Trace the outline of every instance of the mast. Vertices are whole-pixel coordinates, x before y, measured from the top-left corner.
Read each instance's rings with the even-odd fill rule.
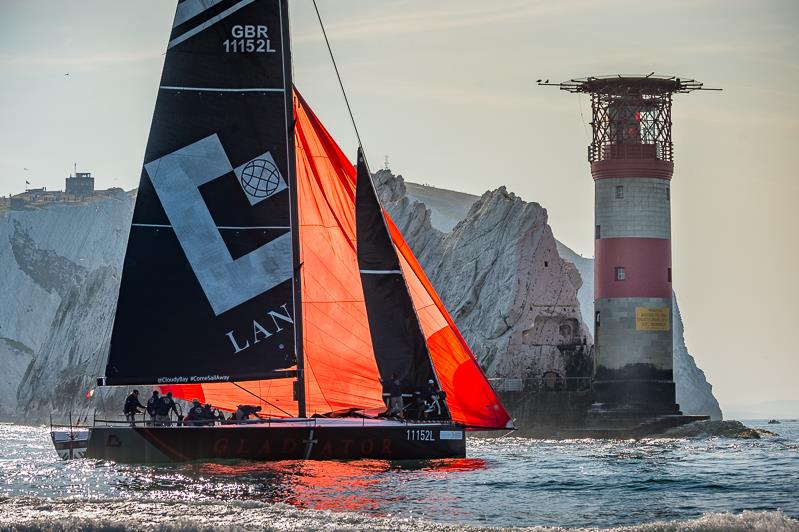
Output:
[[[295,338],[294,342],[297,368],[297,378],[295,382],[294,395],[298,404],[298,417],[302,418],[307,417],[305,375],[304,346],[302,330],[301,267],[299,228],[299,206],[297,188],[295,127],[296,120],[294,116],[293,89],[293,73],[291,51],[291,41],[288,0],[279,0],[281,13],[281,33],[284,37],[283,42],[283,61],[285,85],[284,89],[287,121],[286,125],[289,136],[292,141],[288,143],[288,173],[290,196],[290,214],[291,224],[295,229],[292,233],[294,306],[295,326],[294,330]]]

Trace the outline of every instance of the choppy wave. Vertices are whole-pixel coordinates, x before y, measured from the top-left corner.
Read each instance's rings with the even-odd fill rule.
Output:
[[[599,530],[799,530],[799,476],[799,424],[786,422],[779,427],[780,436],[752,439],[713,437],[630,440],[533,440],[510,436],[498,439],[469,439],[467,459],[412,462],[364,461],[328,461],[191,463],[153,466],[116,464],[91,460],[60,461],[53,450],[46,428],[0,426],[0,530],[365,530],[497,530],[496,526],[517,530]],[[751,425],[765,428],[765,421]]]
[[[456,531],[500,530],[498,528],[438,523],[403,517],[370,517],[353,513],[300,509],[284,504],[269,504],[251,501],[209,502],[205,501],[193,503],[140,500],[98,500],[19,498],[0,499],[0,529],[17,532],[38,531],[54,532],[77,530],[89,532],[135,530],[166,532],[178,532],[200,530],[209,532],[222,531],[272,530],[284,532],[295,531],[367,530],[384,531]],[[799,522],[780,512],[763,512],[745,511],[741,513],[708,513],[696,519],[662,521],[615,528],[586,528],[568,529],[585,531],[606,530],[629,532],[680,531],[686,530],[698,532],[723,530],[736,531],[766,530],[771,531],[799,531]],[[538,531],[559,531],[567,528],[536,526],[511,530]]]

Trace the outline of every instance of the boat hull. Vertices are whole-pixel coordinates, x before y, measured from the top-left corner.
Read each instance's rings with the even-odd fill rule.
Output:
[[[462,426],[448,423],[438,424],[406,424],[389,422],[385,424],[375,423],[358,426],[354,423],[292,424],[261,424],[188,427],[93,427],[85,457],[127,463],[159,463],[207,460],[243,459],[264,461],[310,459],[315,460],[344,459],[386,459],[391,460],[465,457],[465,432]]]

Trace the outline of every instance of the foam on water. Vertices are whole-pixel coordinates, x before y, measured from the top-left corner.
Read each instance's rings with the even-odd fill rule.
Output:
[[[545,441],[513,437],[469,440],[467,459],[414,462],[359,461],[345,462],[237,462],[151,466],[120,465],[90,460],[58,461],[45,428],[0,425],[0,530],[124,530],[241,530],[256,529],[289,530],[440,530],[527,527],[531,530],[598,527],[622,530],[700,530],[737,529],[799,530],[799,422],[779,425],[780,435],[751,440],[721,437],[616,441],[604,440]]]
[[[494,527],[480,527],[456,524],[443,524],[409,518],[371,517],[353,513],[298,509],[286,504],[269,504],[247,501],[183,503],[177,502],[114,500],[49,499],[17,498],[0,500],[0,529],[19,531],[60,531],[64,530],[101,531],[115,530],[180,531],[202,530],[213,531],[256,530],[297,531],[359,530],[394,531],[465,531],[498,530]],[[730,531],[749,530],[790,531],[799,530],[799,522],[779,512],[759,512],[745,511],[739,514],[725,513],[708,513],[697,519],[664,521],[608,529],[580,528],[571,530],[666,531],[672,530],[705,531],[726,530]],[[533,526],[513,530],[545,531],[566,530],[561,527]]]

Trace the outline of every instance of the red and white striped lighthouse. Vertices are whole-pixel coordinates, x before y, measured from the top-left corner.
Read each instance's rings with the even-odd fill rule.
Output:
[[[678,413],[673,376],[671,232],[670,184],[673,172],[673,147],[671,135],[671,114],[672,94],[702,89],[702,84],[694,81],[648,75],[592,77],[557,84],[563,90],[589,94],[591,98],[593,140],[587,152],[595,185],[595,285],[594,301],[596,362],[593,388],[598,402],[653,413]]]

